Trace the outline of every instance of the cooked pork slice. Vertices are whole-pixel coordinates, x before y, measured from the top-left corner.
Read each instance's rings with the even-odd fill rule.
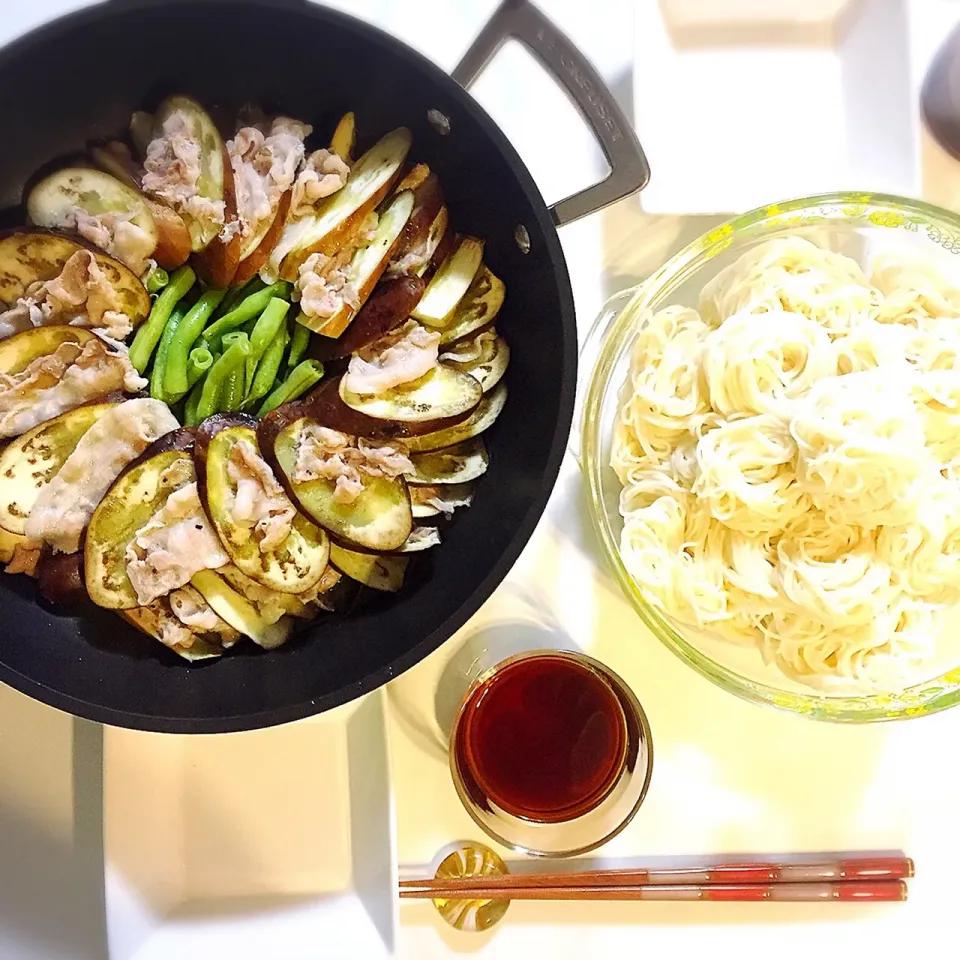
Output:
[[[68,230],[74,230],[84,238],[108,254],[124,263],[139,276],[144,272],[148,259],[156,247],[156,240],[132,221],[132,213],[125,211],[107,211],[94,216],[80,207],[75,207],[61,225]]]
[[[486,330],[474,338],[449,347],[440,356],[440,360],[448,360],[460,363],[466,363],[489,362],[495,354],[495,346],[497,339],[497,334],[495,330]]]
[[[197,589],[188,584],[170,593],[169,599],[171,609],[177,619],[196,633],[217,633],[225,646],[230,646],[240,638],[240,634],[217,615]]]
[[[98,330],[115,339],[122,340],[133,330],[130,318],[122,312],[122,303],[116,291],[101,269],[90,251],[78,250],[67,260],[58,276],[48,281],[32,284],[11,308],[0,315],[0,339],[29,328],[49,324],[68,324]]]
[[[336,502],[348,504],[356,501],[363,489],[363,475],[394,478],[404,473],[414,472],[413,466],[406,454],[399,446],[375,446],[361,439],[355,447],[351,438],[337,431],[313,424],[307,424],[300,433],[298,451],[292,479],[298,483],[320,480],[331,480],[336,482],[334,497]]]
[[[359,394],[377,394],[403,384],[412,382],[422,377],[437,365],[440,336],[439,332],[429,331],[412,319],[401,327],[390,332],[371,345],[361,350],[351,358],[346,376],[346,388],[352,392]]]
[[[200,503],[196,482],[183,487],[171,494],[163,507],[136,535],[127,550],[127,574],[142,606],[187,584],[194,575],[202,570],[219,568],[229,561]]]
[[[249,441],[241,440],[232,447],[227,468],[229,480],[236,485],[236,493],[227,508],[235,524],[258,538],[261,553],[269,553],[283,544],[291,532],[296,510],[268,465]]]
[[[21,297],[10,307],[0,313],[0,341],[18,333],[44,324],[44,315],[35,298]]]
[[[113,352],[98,338],[81,345],[65,342],[52,354],[38,358],[19,374],[11,375],[0,374],[0,438],[18,436],[37,425],[85,403],[105,396],[114,391],[136,392],[148,384],[136,373],[125,352]]]
[[[6,568],[8,574],[24,573],[31,577],[35,576],[41,554],[42,544],[31,541],[18,543],[14,546],[12,558]]]
[[[155,441],[180,425],[165,404],[154,399],[135,399],[121,404],[106,413],[82,437],[55,477],[41,491],[26,523],[26,535],[32,539],[47,542],[60,552],[71,553],[78,551],[83,532],[101,499],[125,467]]]
[[[339,191],[345,184],[349,175],[349,166],[342,158],[326,149],[320,149],[310,155],[294,183],[290,212],[291,217],[301,217],[312,213],[315,206],[319,201]]]
[[[149,143],[144,163],[145,171],[142,182],[144,192],[171,205],[174,209],[202,224],[224,226],[225,205],[223,200],[214,201],[200,195],[199,182],[201,175],[201,143],[194,133],[188,117],[180,110],[171,113],[164,122],[161,135]]]
[[[356,310],[360,305],[359,294],[355,286],[350,280],[345,269],[332,265],[330,258],[320,253],[314,253],[300,266],[293,296],[295,300],[299,300],[301,309],[306,316],[317,318],[328,318],[334,316],[347,302]]]
[[[256,126],[242,127],[226,146],[233,166],[241,233],[246,236],[256,233],[264,221],[273,217],[284,193],[291,188],[304,157],[304,139],[313,130],[310,126],[285,117],[278,117],[274,121],[267,136]]]

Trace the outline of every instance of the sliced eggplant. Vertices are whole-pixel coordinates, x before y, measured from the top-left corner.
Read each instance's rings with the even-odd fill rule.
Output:
[[[470,482],[458,484],[428,485],[411,486],[410,491],[413,516],[417,520],[439,515],[452,516],[456,509],[469,506],[473,498],[473,486]]]
[[[441,333],[441,346],[451,344],[473,335],[493,323],[503,303],[505,295],[505,284],[484,265],[480,270],[463,299],[458,306],[449,324]]]
[[[404,443],[412,453],[434,451],[454,445],[483,433],[496,421],[502,411],[507,399],[507,387],[502,381],[494,390],[484,396],[480,403],[468,419],[456,425],[430,433],[407,438]]]
[[[416,526],[412,531],[407,540],[396,552],[402,554],[417,553],[441,545],[441,535],[436,526]]]
[[[101,170],[117,179],[132,189],[139,192],[141,187],[142,169],[135,160],[128,145],[118,140],[114,140],[94,145],[90,149],[90,156],[95,165]]]
[[[203,570],[193,576],[191,583],[203,596],[212,609],[227,623],[242,634],[247,636],[264,649],[274,649],[284,644],[292,633],[292,621],[286,617],[274,623],[268,623],[253,604],[229,585],[225,580],[212,570]]]
[[[191,252],[192,243],[189,231],[182,217],[168,205],[159,203],[141,193],[141,179],[144,171],[133,158],[127,145],[118,141],[112,141],[104,145],[91,148],[91,157],[97,167],[116,178],[137,192],[148,206],[157,232],[157,246],[152,256],[159,266],[169,271],[185,263]]]
[[[13,558],[15,550],[19,547],[22,549],[27,546],[28,542],[25,536],[13,534],[0,527],[0,564],[9,564]]]
[[[250,238],[244,241],[240,254],[240,261],[232,281],[233,286],[243,285],[255,276],[269,259],[270,254],[282,236],[287,219],[293,191],[287,190],[281,198],[272,219],[264,219]]]
[[[278,431],[264,430],[261,423],[261,444],[293,500],[308,517],[338,539],[363,549],[378,551],[395,550],[403,544],[412,529],[412,520],[408,488],[403,478],[364,477],[363,489],[358,498],[350,503],[339,502],[335,495],[336,485],[335,481],[321,480],[298,483],[293,481],[301,431],[311,421],[301,418],[283,426]],[[265,435],[269,438],[267,443],[262,442]]]
[[[312,619],[314,611],[302,598],[272,590],[246,576],[236,567],[230,564],[216,571],[232,587],[253,603],[264,618],[270,622],[275,622],[285,615],[289,615],[302,619]],[[309,596],[320,583],[320,579],[305,595]],[[330,569],[328,565],[325,569],[324,574]]]
[[[442,420],[425,421],[421,423],[377,419],[353,409],[345,404],[339,393],[341,378],[330,378],[323,382],[303,399],[286,405],[268,415],[261,423],[260,430],[273,429],[272,425],[279,421],[290,422],[301,417],[307,417],[323,425],[347,434],[375,440],[404,440],[410,436],[433,432],[450,427],[467,419],[469,413]],[[261,439],[261,448],[266,451],[269,445]]]
[[[153,256],[158,244],[157,228],[149,207],[140,192],[108,173],[91,167],[70,167],[52,173],[37,183],[27,197],[27,213],[31,222],[42,227],[64,229],[72,221],[78,208],[93,216],[114,213],[125,215],[131,224],[143,232],[143,247],[132,254],[117,246],[113,238],[100,249],[122,261],[137,274],[141,274],[146,259]]]
[[[195,450],[202,502],[228,555],[239,570],[254,581],[279,593],[298,594],[309,590],[322,576],[329,558],[329,540],[324,532],[299,513],[294,518],[290,535],[274,550],[263,553],[256,536],[249,528],[238,525],[231,515],[231,505],[237,495],[237,486],[230,476],[229,466],[233,449],[238,442],[247,442],[259,456],[255,419],[234,415],[221,415],[208,419],[198,432]]]
[[[185,627],[174,614],[167,598],[161,598],[148,606],[118,611],[123,619],[151,638],[159,641],[186,660],[192,662],[221,656],[226,648],[221,636],[215,633],[197,634]],[[170,644],[164,640],[165,635],[181,635],[185,633],[191,634],[189,645],[185,643]]]
[[[126,571],[126,551],[135,536],[165,504],[170,494],[197,479],[192,454],[193,438],[189,431],[181,430],[169,435],[150,448],[118,478],[94,512],[87,530],[84,551],[86,585],[89,596],[97,605],[111,609],[134,609],[140,605]]]
[[[357,304],[362,305],[370,295],[386,268],[400,239],[403,230],[413,210],[413,192],[405,191],[395,198],[380,217],[372,242],[357,250],[344,272],[358,295]],[[300,313],[298,321],[313,331],[332,338],[339,337],[347,328],[359,308],[344,302],[336,314],[328,318],[313,318]]]
[[[30,329],[14,335],[0,342],[0,373],[12,376],[21,373],[34,361],[40,358],[54,354],[61,345],[70,343],[82,346],[97,337],[90,331],[82,328],[65,325],[52,325]]]
[[[483,241],[472,237],[465,237],[460,240],[455,249],[445,260],[431,280],[420,303],[413,313],[414,318],[433,327],[445,327],[470,287],[481,266],[484,246]]]
[[[220,232],[201,250],[194,253],[192,262],[200,279],[209,286],[219,289],[226,288],[232,284],[240,262],[243,243],[243,238],[238,223],[237,200],[232,166],[225,145],[222,152],[224,216],[225,230],[233,226],[232,231],[225,236]]]
[[[433,248],[429,249],[434,232],[434,224],[444,207],[442,190],[438,179],[425,164],[417,164],[403,179],[397,187],[397,192],[408,188],[414,192],[414,209],[404,229],[403,234],[388,268],[388,274],[414,276],[428,264],[446,227],[447,215],[435,228],[438,232],[433,242]]]
[[[488,393],[501,381],[507,370],[510,358],[509,346],[504,339],[496,335],[494,330],[479,334],[474,340],[465,340],[451,347],[443,359],[443,364],[470,375],[479,382],[484,393]],[[460,361],[450,358],[458,356],[468,356],[472,359]]]
[[[347,112],[339,121],[331,138],[330,150],[350,165],[354,162],[352,158],[356,140],[356,131],[355,116],[353,112]]]
[[[419,264],[414,271],[416,276],[431,278],[442,264],[453,251],[456,245],[456,236],[450,221],[448,208],[444,205],[439,210],[431,225],[423,245],[417,252]]]
[[[379,556],[374,554],[351,551],[334,543],[331,547],[330,562],[343,574],[373,589],[388,592],[397,592],[402,588],[406,569],[408,562],[407,558],[398,556]]]
[[[375,419],[419,423],[439,420],[468,414],[478,406],[483,394],[480,384],[471,376],[440,363],[424,376],[411,383],[396,387],[379,395],[363,395],[352,393],[346,389],[347,377],[340,380],[340,395],[346,406]]]
[[[385,136],[355,163],[343,188],[321,202],[314,213],[287,223],[282,237],[272,252],[266,268],[268,274],[295,281],[300,266],[313,252],[334,255],[348,238],[354,234],[366,218],[389,193],[401,170],[413,137],[407,128],[398,128]]]
[[[72,606],[87,600],[83,568],[83,557],[81,553],[69,554],[58,554],[46,547],[41,554],[37,569],[38,588],[42,597],[52,604],[59,606]]]
[[[309,353],[312,358],[325,362],[346,358],[355,352],[373,343],[394,328],[406,321],[410,313],[422,296],[425,284],[422,279],[410,277],[400,277],[380,283],[360,309],[346,331],[338,338],[318,337],[312,338]]]
[[[117,404],[106,403],[79,407],[41,424],[7,445],[0,457],[0,526],[11,534],[24,535],[26,521],[42,489],[51,481],[81,438],[102,416]]]
[[[74,253],[88,247],[68,237],[36,230],[15,230],[0,238],[0,299],[9,305],[25,294],[27,287],[34,282],[51,280],[60,275],[65,264]],[[136,275],[121,262],[97,250],[92,250],[98,266],[119,296],[121,308],[135,326],[145,319],[151,308],[150,296]]]
[[[349,614],[357,605],[364,592],[363,585],[349,577],[343,575],[331,565],[328,569],[332,582],[329,588],[318,595],[314,601],[317,608],[328,613],[343,615]]]
[[[215,203],[227,200],[227,179],[232,192],[232,172],[222,139],[211,117],[196,101],[188,97],[178,95],[167,98],[160,106],[154,118],[153,137],[163,136],[163,125],[173,114],[178,113],[185,118],[189,135],[200,143],[200,175],[196,185],[200,197]],[[216,239],[220,231],[220,226],[192,216],[184,207],[176,211],[183,217],[191,236],[191,248],[194,253],[202,251]],[[234,202],[233,217],[237,213]]]
[[[429,485],[465,483],[477,479],[486,472],[489,462],[488,455],[481,437],[474,437],[456,445],[429,453],[413,454],[411,459],[416,471],[414,475],[408,477],[409,484],[425,484]]]

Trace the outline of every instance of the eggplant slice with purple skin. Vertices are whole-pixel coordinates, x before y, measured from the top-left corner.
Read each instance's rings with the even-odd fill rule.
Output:
[[[375,590],[394,593],[402,588],[406,569],[408,564],[408,558],[401,556],[384,556],[368,553],[353,551],[334,543],[331,547],[330,562],[335,568],[348,577]]]
[[[454,427],[472,416],[470,411],[442,419],[403,422],[396,420],[386,420],[373,417],[352,408],[343,401],[340,389],[342,378],[332,378],[324,381],[305,397],[279,408],[268,415],[266,420],[282,418],[288,420],[306,417],[322,425],[347,434],[379,441],[393,441],[400,440],[407,444],[409,438],[422,434],[433,433]]]
[[[0,526],[12,534],[24,535],[27,518],[41,491],[54,477],[82,437],[102,416],[115,407],[116,403],[100,403],[78,407],[41,424],[9,443],[0,454]]]
[[[425,484],[430,485],[463,483],[477,479],[485,473],[489,464],[489,458],[483,440],[479,437],[474,437],[453,446],[432,452],[415,454],[410,457],[416,472],[408,477],[409,484]]]
[[[284,594],[300,594],[309,591],[321,578],[329,559],[329,540],[326,534],[298,511],[292,521],[291,531],[283,543],[273,550],[263,553],[253,530],[236,522],[231,513],[231,504],[237,497],[237,483],[231,479],[229,467],[237,443],[246,442],[257,457],[261,456],[256,433],[258,422],[255,418],[239,414],[222,414],[210,418],[200,426],[194,451],[201,501],[227,554],[242,573],[263,586]]]
[[[491,427],[504,408],[507,397],[507,386],[502,382],[489,393],[484,395],[480,403],[468,418],[453,426],[442,428],[433,432],[410,437],[404,442],[411,453],[433,452],[451,446],[479,435]]]
[[[137,276],[124,264],[89,244],[57,233],[36,228],[20,228],[0,235],[0,300],[10,305],[26,293],[27,288],[34,282],[51,280],[60,275],[66,262],[78,251],[85,250],[92,252],[98,266],[118,295],[122,311],[135,327],[145,320],[151,309],[150,296]]]
[[[380,283],[360,310],[346,331],[337,339],[319,336],[311,338],[309,353],[312,358],[325,362],[348,358],[352,354],[372,344],[398,326],[404,323],[422,296],[425,286],[424,280],[413,277],[401,277]]]
[[[340,502],[336,496],[336,481],[322,479],[300,482],[293,480],[302,430],[313,421],[303,416],[290,418],[290,409],[284,414],[282,407],[260,422],[258,434],[261,449],[294,503],[315,523],[337,540],[363,550],[386,552],[398,549],[406,540],[413,528],[409,491],[403,477],[392,478],[364,475],[362,493],[351,503]]]
[[[197,632],[184,626],[172,611],[168,598],[162,597],[146,607],[139,607],[117,611],[122,618],[146,635],[162,643],[187,661],[195,661],[220,657],[224,652],[226,647],[221,636],[214,632]],[[189,632],[192,636],[189,646],[181,644],[170,646],[164,642],[164,626],[180,632]]]
[[[164,436],[149,448],[120,475],[93,514],[87,531],[84,551],[86,587],[90,598],[98,605],[107,609],[130,610],[141,606],[126,571],[126,550],[137,534],[165,504],[170,494],[196,480],[193,458],[194,435],[190,430],[180,429]]]
[[[347,389],[348,377],[340,380],[340,397],[347,406],[374,419],[406,424],[427,423],[469,416],[481,402],[483,390],[479,382],[470,375],[441,363],[417,380],[377,394],[368,395],[352,393]]]

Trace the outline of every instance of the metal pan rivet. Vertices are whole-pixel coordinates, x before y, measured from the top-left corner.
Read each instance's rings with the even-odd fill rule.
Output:
[[[529,253],[531,248],[531,240],[527,229],[521,222],[515,229],[514,238],[517,245],[521,252],[525,254]]]
[[[450,120],[448,116],[436,108],[432,108],[427,111],[427,119],[434,128],[440,135],[445,136],[449,134],[451,130]]]

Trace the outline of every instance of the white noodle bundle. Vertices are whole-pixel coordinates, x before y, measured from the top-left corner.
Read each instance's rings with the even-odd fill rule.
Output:
[[[632,358],[630,379],[621,408],[620,420],[630,431],[645,454],[656,461],[668,457],[674,445],[683,435],[691,418],[709,411],[699,364],[699,356],[706,327],[694,310],[670,307],[649,318],[638,335]]]
[[[795,478],[793,463],[797,449],[785,422],[769,413],[758,416],[728,422],[705,434],[697,444],[698,477],[692,489],[696,496],[707,503],[711,515],[732,529],[755,536],[777,532],[809,509],[809,504]]]
[[[960,602],[960,289],[928,264],[879,258],[870,282],[855,261],[793,236],[758,245],[719,273],[701,292],[701,312],[675,306],[643,319],[615,429],[612,463],[623,486],[621,550],[626,565],[652,604],[678,622],[707,629],[730,642],[756,647],[767,662],[824,691],[858,689],[900,690],[933,653],[946,607]]]
[[[817,323],[831,335],[840,335],[876,313],[881,299],[879,291],[869,283],[856,261],[835,252],[823,249],[800,237],[783,237],[758,245],[720,272],[704,286],[700,298],[700,313],[711,326],[718,326],[730,316],[741,311],[763,313],[781,310],[799,314]]]
[[[784,411],[786,400],[803,394],[817,381],[836,372],[836,357],[827,332],[801,315],[774,309],[762,314],[743,312],[732,315],[706,337],[703,361],[703,367],[712,408],[722,415],[776,413]]]
[[[796,478],[801,489],[809,494],[815,506],[833,519],[871,529],[884,523],[902,524],[914,516],[923,485],[916,482],[924,475],[931,475],[931,462],[925,447],[923,421],[911,397],[912,382],[905,376],[892,376],[879,369],[824,379],[796,404],[789,428],[797,443]]]
[[[908,324],[921,327],[930,319],[960,317],[960,289],[932,262],[910,256],[882,254],[875,257],[871,280],[883,295],[883,300],[877,313],[877,319],[885,323]]]

